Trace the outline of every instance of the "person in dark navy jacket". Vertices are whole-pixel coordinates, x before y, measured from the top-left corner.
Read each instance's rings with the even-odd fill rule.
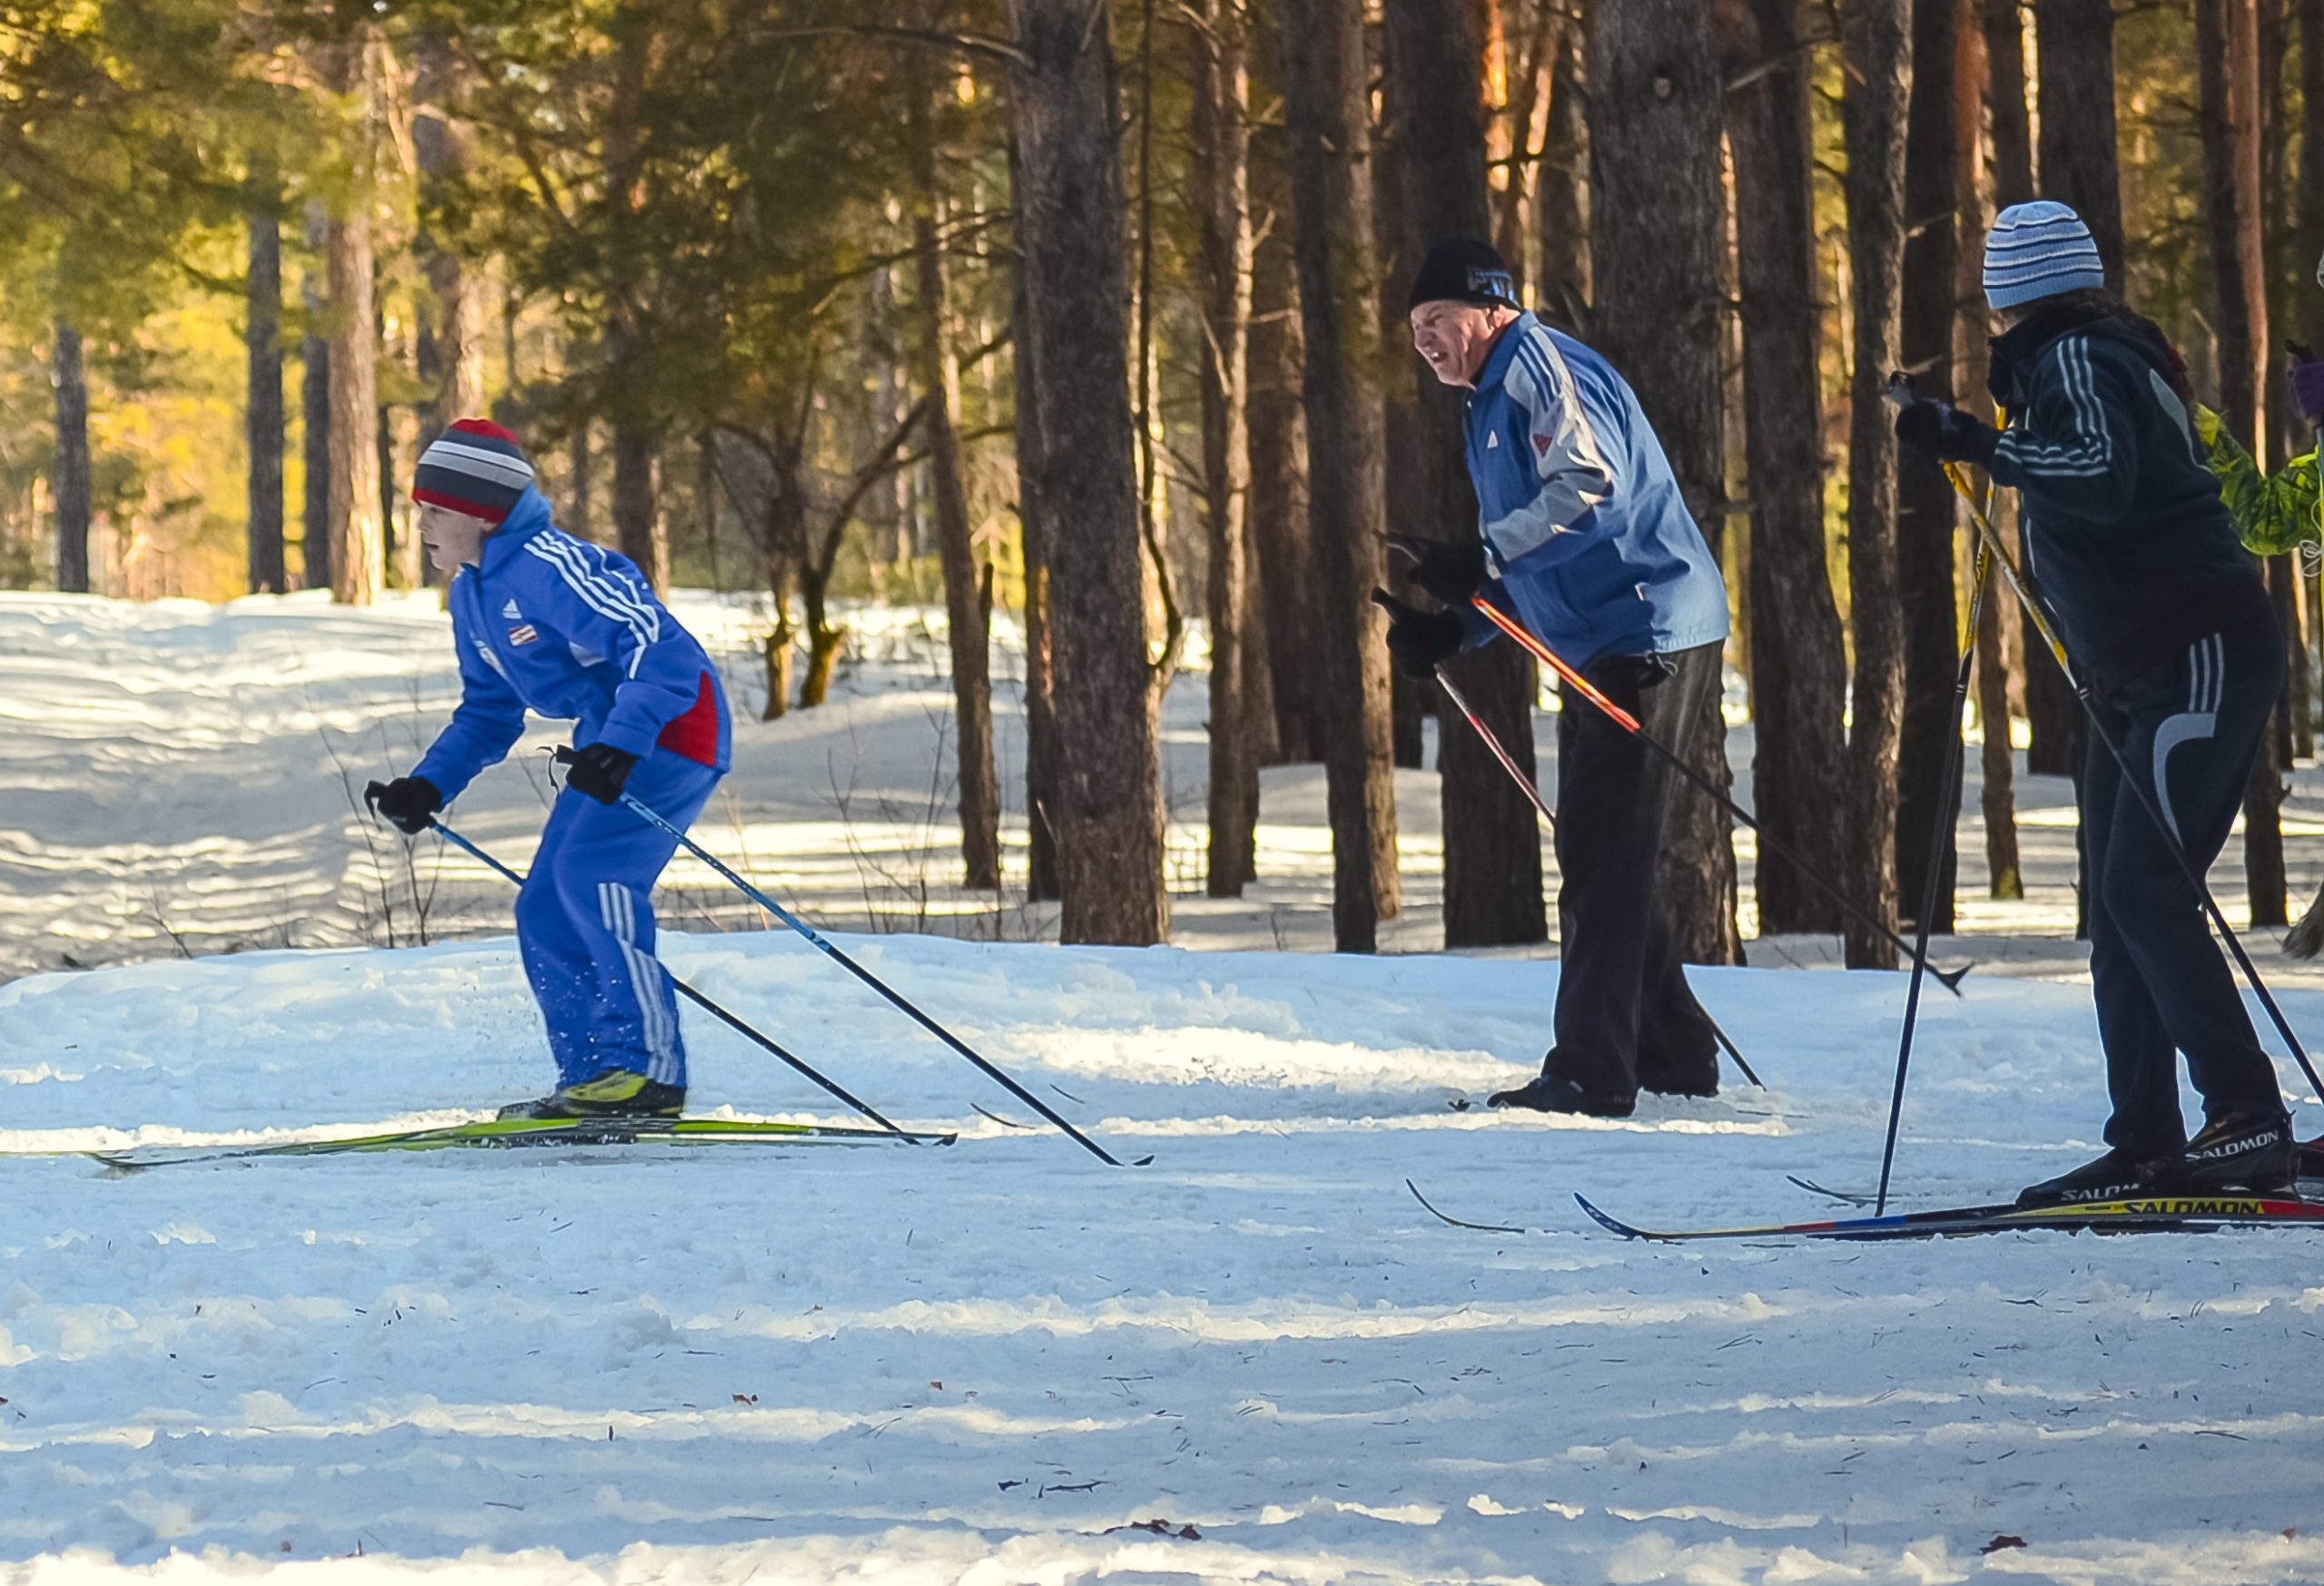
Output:
[[[1416,275],[1409,300],[1414,346],[1442,382],[1466,389],[1467,466],[1481,506],[1476,537],[1421,548],[1410,578],[1449,608],[1430,614],[1392,600],[1388,644],[1400,668],[1423,678],[1462,650],[1492,641],[1500,631],[1470,604],[1476,594],[1512,616],[1664,743],[1677,742],[1718,687],[1729,614],[1719,572],[1633,392],[1604,359],[1520,309],[1506,265],[1488,244],[1458,240],[1437,243]],[[1636,737],[1569,690],[1559,718],[1556,854],[1560,870],[1561,967],[1551,1047],[1536,1080],[1490,1098],[1491,1104],[1610,1117],[1629,1116],[1640,1089],[1708,1096],[1718,1088],[1714,1029],[1689,990],[1654,872],[1672,778]]]
[[[1990,231],[1983,268],[1987,300],[2008,327],[1992,344],[1991,389],[2010,419],[2002,430],[1942,401],[1918,400],[1898,414],[1899,438],[1947,461],[1974,461],[2022,496],[2025,565],[2122,759],[2093,744],[2079,794],[2093,994],[2112,1108],[2102,1157],[2024,1191],[2024,1205],[2107,1200],[2145,1192],[2284,1191],[2295,1179],[2294,1143],[2280,1089],[2181,859],[2205,872],[2228,840],[2284,670],[2282,637],[2254,562],[2244,551],[2200,448],[2183,364],[2157,328],[2104,290],[2102,261],[2085,224],[2063,202],[2038,201],[2004,209]],[[2205,1126],[2190,1140],[2178,1095],[2179,1054],[2204,1105]]]
[[[675,840],[619,803],[625,792],[682,829],[691,823],[730,763],[731,722],[718,674],[701,645],[676,621],[628,558],[557,529],[517,437],[496,424],[464,419],[426,449],[415,475],[422,537],[433,564],[451,578],[448,594],[463,693],[450,721],[410,774],[366,788],[373,810],[406,833],[423,832],[483,769],[503,758],[522,733],[527,711],[574,721],[570,774],[553,808],[515,911],[523,961],[546,1022],[559,1083],[549,1096],[501,1109],[502,1118],[551,1118],[677,1115],[688,1081],[674,988],[655,958],[651,890],[676,848]]]

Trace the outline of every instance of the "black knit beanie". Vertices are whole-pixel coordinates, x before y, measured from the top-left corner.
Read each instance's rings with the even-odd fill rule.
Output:
[[[1491,245],[1478,241],[1456,238],[1441,241],[1433,245],[1412,282],[1407,312],[1427,302],[1450,300],[1479,306],[1518,308],[1512,272],[1501,256]]]

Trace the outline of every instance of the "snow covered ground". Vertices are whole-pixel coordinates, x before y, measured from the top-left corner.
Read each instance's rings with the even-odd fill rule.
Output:
[[[904,1123],[960,1131],[949,1149],[817,1147],[340,1157],[183,1167],[115,1179],[73,1155],[0,1158],[0,1582],[444,1578],[537,1581],[1846,1581],[2287,1582],[2324,1581],[2319,1246],[2299,1233],[2105,1238],[2034,1234],[1904,1246],[1628,1245],[1593,1227],[1571,1196],[1655,1225],[1823,1213],[1787,1174],[1856,1189],[1876,1178],[1903,978],[1765,970],[1698,971],[1705,999],[1770,1083],[1602,1125],[1455,1109],[1537,1062],[1558,970],[1540,958],[1089,950],[918,934],[847,935],[842,943],[1142,1169],[1102,1167],[1010,1098],[789,935],[737,931],[698,874],[675,878],[672,968]],[[404,763],[447,700],[441,621],[419,603],[356,615],[293,601],[139,608],[0,597],[0,1151],[256,1138],[452,1121],[541,1087],[547,1053],[486,877],[431,867],[430,945],[390,949],[380,881],[338,782]],[[953,895],[886,880],[929,846],[932,699],[920,641],[891,630],[830,714],[746,728],[734,812],[704,818],[713,843],[825,916],[941,924]],[[1986,1199],[2093,1151],[2103,1105],[2085,988],[1984,971],[1925,1005],[1898,1169],[1907,1206]],[[1190,941],[1309,940],[1308,783],[1271,780],[1268,901],[1241,917],[1181,907]],[[697,1111],[842,1120],[825,1098],[738,1038],[689,1016]],[[521,758],[458,813],[470,833],[521,863],[540,803]],[[2020,926],[1967,944],[2071,975],[2075,955]],[[1180,807],[1200,811],[1198,724],[1178,706],[1171,756]],[[2324,1045],[2324,993],[2279,977],[2302,1035]],[[1448,1228],[1413,1202],[1407,1177],[1451,1215],[1535,1230],[1512,1236]],[[988,937],[1036,935],[1039,916],[989,905]],[[1430,827],[1407,852],[1425,893]]]

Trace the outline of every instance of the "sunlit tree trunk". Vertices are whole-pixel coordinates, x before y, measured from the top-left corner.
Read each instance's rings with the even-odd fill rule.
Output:
[[[1748,573],[1756,745],[1752,783],[1757,814],[1770,833],[1829,877],[1840,874],[1845,810],[1834,791],[1845,787],[1846,655],[1826,551],[1819,310],[1812,202],[1809,64],[1797,44],[1793,0],[1721,0],[1717,9],[1728,93],[1727,133],[1733,151],[1751,536]],[[1789,861],[1762,850],[1755,870],[1760,933],[1837,932],[1840,909]]]
[[[1167,934],[1169,901],[1162,883],[1163,814],[1159,792],[1156,705],[1140,617],[1139,504],[1132,442],[1124,261],[1126,202],[1114,147],[1113,49],[1108,14],[1075,0],[1010,0],[1009,12],[1018,58],[1011,66],[1011,113],[1019,155],[1015,207],[1042,441],[1038,494],[1049,526],[1053,687],[1061,766],[1055,817],[1064,941],[1148,945]]]
[[[1851,617],[1855,640],[1845,885],[1876,917],[1893,925],[1896,911],[1895,847],[1898,739],[1905,658],[1897,587],[1896,442],[1882,391],[1898,356],[1904,229],[1904,156],[1912,68],[1909,0],[1861,0],[1844,18],[1842,45],[1847,81],[1843,110],[1853,321],[1851,355],[1849,534]],[[1843,950],[1849,967],[1895,968],[1895,951],[1887,940],[1852,916],[1846,923]]]
[[[1722,547],[1726,500],[1719,342],[1726,300],[1718,269],[1726,242],[1719,147],[1724,87],[1703,0],[1621,0],[1591,8],[1588,55],[1591,149],[1600,192],[1655,195],[1652,202],[1608,202],[1592,213],[1593,343],[1632,385],[1714,558]],[[1654,880],[1684,958],[1697,963],[1741,961],[1730,815],[1722,803],[1686,790],[1671,799]],[[1729,782],[1719,690],[1711,689],[1674,749],[1717,787]]]
[[[333,600],[359,606],[374,603],[384,586],[384,527],[379,509],[380,473],[377,439],[378,419],[371,185],[384,42],[368,26],[339,51],[337,85],[354,103],[357,176],[343,210],[330,220],[326,251],[330,297],[330,470],[327,537],[330,544]]]
[[[1955,58],[1956,214],[1955,355],[1956,391],[1969,411],[1984,412],[1992,320],[1982,290],[1982,251],[1988,213],[1981,134],[1984,106],[1994,77],[1987,54],[1993,7],[1979,0],[1979,10],[1959,31]],[[2014,812],[2014,766],[2012,741],[2013,699],[2022,697],[2017,607],[1997,568],[1991,574],[1978,614],[1974,675],[1983,739],[1981,753],[1981,809],[1984,823],[1989,897],[1997,900],[2021,900],[2024,895]],[[2010,535],[2003,492],[1988,488],[1983,494],[1990,521]],[[2016,148],[2025,150],[2022,61],[2014,67]]]
[[[302,587],[330,587],[332,561],[329,508],[330,468],[330,339],[322,331],[330,315],[326,275],[310,264],[303,273],[301,293],[308,328],[300,344],[303,485],[302,509]],[[315,255],[326,251],[329,222],[320,201],[308,204],[305,241]]]
[[[83,340],[76,330],[61,318],[54,324],[51,376],[54,403],[55,444],[51,482],[54,516],[56,586],[64,592],[88,593],[91,586],[89,538],[93,515],[90,451],[88,430],[89,408]]]
[[[1253,609],[1275,716],[1275,763],[1305,763],[1321,759],[1321,730],[1315,665],[1315,569],[1306,514],[1307,429],[1301,393],[1304,346],[1291,236],[1293,223],[1282,128],[1263,126],[1253,133],[1251,171],[1255,234],[1252,323],[1247,355],[1252,478],[1249,513],[1258,592]],[[1255,80],[1257,64],[1280,59],[1275,52],[1254,51]]]
[[[1370,119],[1360,0],[1284,0],[1281,36],[1295,255],[1305,348],[1303,390],[1309,436],[1309,525],[1314,547],[1328,807],[1334,852],[1334,911],[1335,946],[1342,951],[1374,951],[1378,922],[1399,911],[1387,659],[1367,596],[1383,576],[1384,488],[1380,340],[1370,167]]]
[[[281,593],[288,587],[285,564],[283,457],[285,425],[282,387],[283,362],[281,343],[281,222],[270,205],[274,194],[263,193],[247,222],[249,237],[245,340],[246,360],[247,531],[247,583],[252,592]]]
[[[1233,0],[1202,0],[1193,28],[1193,198],[1199,243],[1202,345],[1197,353],[1201,391],[1204,476],[1202,496],[1208,554],[1207,606],[1211,648],[1206,892],[1212,897],[1239,897],[1255,874],[1259,783],[1247,681],[1255,647],[1250,641],[1247,510],[1250,481],[1246,352],[1252,294],[1252,237],[1248,202],[1247,74],[1242,19]]]
[[[1899,911],[1918,911],[1925,894],[1934,896],[1930,931],[1949,935],[1954,926],[1957,854],[1955,841],[1960,784],[1949,775],[1962,732],[1955,702],[1959,637],[1955,589],[1958,497],[1943,471],[1923,455],[1899,455],[1896,572],[1904,629],[1905,678],[1899,746],[1896,848]],[[1959,34],[1969,19],[1965,0],[1913,0],[1912,87],[1906,135],[1901,363],[1927,393],[1970,398],[1956,382],[1953,356],[1958,241],[1955,218],[1957,198],[1956,55]],[[1927,893],[1932,868],[1936,872],[1934,894]]]
[[[2264,467],[2270,451],[2264,419],[2268,329],[2260,181],[2258,24],[2256,0],[2196,0],[2200,103],[2208,228],[2217,294],[2221,412],[2225,427],[2250,444],[2256,459]],[[2251,922],[2256,926],[2286,923],[2284,859],[2280,818],[2282,786],[2278,734],[2272,724],[2261,738],[2246,791],[2244,851]]]
[[[1484,154],[1480,40],[1475,37],[1466,0],[1401,0],[1387,9],[1393,84],[1399,88],[1403,126],[1397,149],[1407,226],[1396,247],[1402,268],[1391,296],[1397,302],[1429,244],[1442,238],[1483,236],[1491,222]],[[1444,857],[1444,931],[1448,948],[1542,941],[1547,933],[1537,813],[1456,709],[1440,703],[1438,758]],[[1393,441],[1391,454],[1407,458],[1418,474],[1420,509],[1408,529],[1425,537],[1475,543],[1479,508],[1466,472],[1461,392],[1442,385],[1406,345],[1397,344],[1393,353],[1412,392],[1415,433]],[[1529,778],[1536,773],[1531,714],[1536,689],[1535,664],[1518,645],[1500,643],[1447,663],[1449,674]]]
[[[963,451],[956,422],[960,401],[959,356],[948,343],[948,283],[940,232],[944,206],[936,170],[936,131],[931,103],[937,87],[924,71],[909,75],[917,286],[915,340],[919,380],[928,399],[925,421],[946,600],[956,726],[956,759],[965,885],[992,891],[1000,885],[998,786],[993,757],[988,618],[981,603],[982,580],[971,536]]]

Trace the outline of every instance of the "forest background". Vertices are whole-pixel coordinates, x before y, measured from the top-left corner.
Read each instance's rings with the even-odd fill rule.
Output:
[[[1383,537],[1473,535],[1457,405],[1408,351],[1403,291],[1426,245],[1452,235],[1489,237],[1516,267],[1526,301],[1605,352],[1635,388],[1724,562],[1767,830],[1898,923],[1935,872],[1931,925],[1951,929],[1955,860],[1945,810],[1961,631],[1973,605],[1962,505],[1925,459],[1897,455],[1880,388],[1891,369],[1972,400],[1994,328],[1977,285],[1984,229],[1999,207],[2039,194],[2075,205],[2098,236],[2111,283],[2182,349],[2200,395],[2268,463],[2308,448],[2279,379],[2280,343],[2324,342],[2324,0],[0,0],[0,586],[220,599],[328,586],[340,602],[426,579],[406,491],[419,448],[453,417],[487,415],[518,430],[561,523],[620,547],[660,583],[763,593],[771,714],[823,701],[848,638],[836,603],[849,597],[941,604],[949,620],[961,835],[971,887],[1000,883],[989,651],[996,606],[1026,633],[1032,897],[1059,899],[1067,941],[1150,942],[1169,931],[1155,722],[1196,618],[1208,641],[1208,892],[1233,897],[1251,880],[1262,765],[1326,763],[1334,842],[1334,934],[1367,951],[1400,905],[1391,770],[1419,756],[1434,690],[1390,675],[1368,592],[1399,588]],[[1440,735],[1445,919],[1451,946],[1544,940],[1544,882],[1532,809],[1469,734]],[[2286,767],[2314,752],[2319,620],[2314,580],[2283,557],[2267,566],[2295,664],[2247,800],[2244,852],[2254,925],[2287,917],[2279,806]],[[1976,606],[1979,723],[2014,723],[2027,766],[2071,773],[2083,750],[2078,708],[1998,588]],[[1688,801],[1663,876],[1700,962],[1742,953],[1730,822],[1709,800]],[[1451,675],[1529,772],[1539,677],[1502,645],[1462,659]],[[1888,942],[1780,864],[1758,875],[1758,931],[1845,932],[1851,963],[1889,964]],[[1986,868],[1997,897],[2018,888],[2009,730],[1982,734]],[[1725,781],[1715,708],[1680,747]]]

